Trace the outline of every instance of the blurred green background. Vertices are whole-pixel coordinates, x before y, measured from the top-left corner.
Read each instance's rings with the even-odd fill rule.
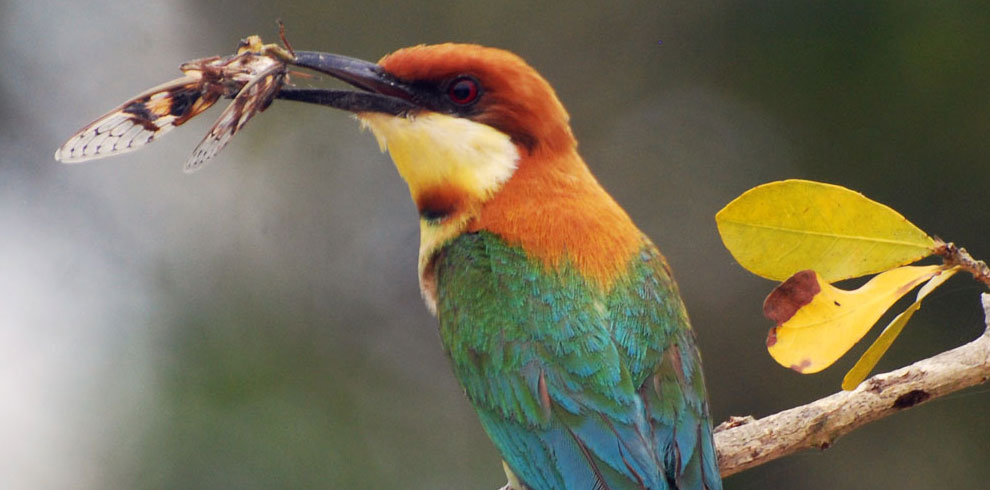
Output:
[[[275,40],[275,18],[282,18],[296,47],[374,59],[401,46],[455,40],[505,47],[522,55],[551,81],[570,113],[584,155],[600,179],[663,249],[674,267],[698,332],[716,422],[734,414],[766,415],[834,393],[855,354],[820,375],[802,376],[775,365],[762,345],[770,323],[761,316],[761,301],[774,285],[740,269],[720,244],[712,215],[752,185],[785,178],[808,178],[844,185],[894,207],[925,230],[966,246],[977,257],[990,258],[988,142],[990,127],[990,2],[891,1],[572,2],[553,5],[532,2],[222,1],[151,2],[8,0],[0,5],[0,420],[0,489],[430,488],[493,489],[505,483],[500,464],[449,369],[416,283],[417,217],[404,185],[372,139],[347,114],[282,101],[251,123],[205,170],[187,177],[180,167],[218,113],[217,108],[139,153],[77,166],[57,165],[51,154],[72,132],[133,94],[176,76],[183,60],[231,52],[238,39],[253,32]],[[726,489],[983,488],[990,479],[990,388],[981,386],[858,429],[825,452],[806,452],[730,477]],[[885,371],[964,343],[983,331],[977,284],[958,277],[933,295],[880,366]]]

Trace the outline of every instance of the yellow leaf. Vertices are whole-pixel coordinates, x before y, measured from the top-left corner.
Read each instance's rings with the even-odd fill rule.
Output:
[[[943,271],[928,281],[919,291],[915,301],[904,311],[894,318],[845,376],[841,387],[847,391],[855,389],[873,369],[879,360],[886,352],[892,343],[897,338],[912,315],[920,308],[922,300],[932,291],[943,283],[957,271],[959,267],[955,267]]]
[[[833,363],[859,341],[878,319],[903,295],[942,270],[942,265],[900,267],[878,275],[856,290],[846,291],[830,285],[813,271],[808,270],[799,272],[778,286],[767,298],[764,304],[764,314],[778,324],[770,330],[767,340],[768,353],[780,364],[805,374],[820,371]]]
[[[802,270],[815,270],[825,281],[830,282],[879,272],[916,261],[931,254],[935,244],[930,237],[891,208],[871,200],[858,193],[839,186],[803,180],[787,180],[760,185],[744,193],[716,214],[716,221],[724,244],[743,267],[760,276],[781,281]]]

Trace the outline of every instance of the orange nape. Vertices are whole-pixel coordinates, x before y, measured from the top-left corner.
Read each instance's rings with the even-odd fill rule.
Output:
[[[600,185],[574,149],[566,154],[543,159],[537,154],[521,159],[517,171],[494,197],[484,205],[479,216],[470,226],[472,231],[484,229],[500,235],[511,244],[518,244],[530,255],[555,268],[569,261],[583,274],[607,290],[619,275],[627,271],[629,262],[643,246],[643,236],[627,214]]]

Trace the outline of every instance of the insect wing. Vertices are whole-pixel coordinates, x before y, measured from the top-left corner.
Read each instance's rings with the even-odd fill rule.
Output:
[[[65,163],[76,163],[129,152],[140,148],[213,105],[220,96],[212,91],[204,91],[201,77],[186,76],[155,87],[129,100],[117,108],[102,116],[79,131],[55,152],[55,159]]]
[[[231,104],[225,109],[209,132],[196,148],[184,167],[184,172],[193,172],[197,170],[209,159],[216,155],[229,141],[254,115],[265,110],[271,103],[284,82],[286,75],[285,64],[278,62],[266,68],[248,82],[238,93]]]

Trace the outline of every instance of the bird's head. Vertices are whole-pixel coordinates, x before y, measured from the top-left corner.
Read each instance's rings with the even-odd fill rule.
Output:
[[[573,147],[574,141],[568,123],[568,116],[551,86],[519,56],[503,50],[474,45],[444,44],[406,48],[384,57],[379,63],[384,73],[407,84],[411,102],[426,110],[458,117],[488,126],[510,137],[512,142],[527,152],[555,152]]]
[[[295,64],[331,75],[356,87],[358,91],[299,92],[299,97],[288,91],[281,97],[320,103],[353,112],[376,136],[383,150],[388,150],[400,173],[406,181],[423,220],[436,223],[466,218],[494,195],[521,165],[573,151],[576,144],[568,123],[568,116],[551,86],[520,57],[503,50],[475,45],[447,43],[404,48],[386,56],[376,63],[325,53],[299,52]]]
[[[359,90],[282,89],[279,98],[311,102],[351,111],[375,134],[383,150],[387,150],[408,186],[421,218],[420,271],[424,291],[429,303],[433,283],[429,265],[442,245],[465,231],[488,230],[551,267],[569,262],[598,284],[609,285],[641,245],[641,235],[627,215],[599,185],[577,153],[567,114],[549,83],[517,55],[502,50],[466,44],[441,44],[401,49],[373,63],[327,53],[297,52],[293,64],[331,75],[355,87]]]

